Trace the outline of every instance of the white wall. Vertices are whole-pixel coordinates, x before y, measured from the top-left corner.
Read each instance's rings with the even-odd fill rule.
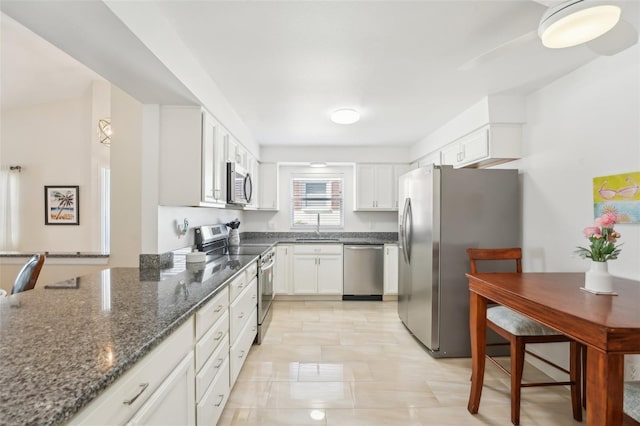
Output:
[[[112,124],[113,132],[111,148],[111,244],[110,263],[111,267],[121,266],[134,267],[139,265],[139,255],[142,249],[141,232],[143,219],[142,198],[142,173],[143,105],[117,87],[113,86],[111,99],[112,111]]]
[[[527,271],[586,271],[588,262],[572,255],[575,246],[586,243],[581,230],[593,223],[592,177],[640,170],[640,47],[636,46],[615,56],[600,58],[530,95],[526,100],[527,118],[523,133],[523,159],[501,167],[520,169],[523,199],[523,268]],[[608,263],[611,274],[640,280],[640,224],[617,225],[624,245],[619,259]],[[636,361],[632,364],[628,357],[627,377],[631,377],[632,367],[636,369],[635,377],[640,379],[640,362]],[[563,353],[556,348],[549,350],[546,345],[536,349],[544,353]]]
[[[223,223],[227,223],[237,218],[241,221],[240,232],[245,232],[247,227],[245,212],[241,210],[209,208],[195,207],[177,207],[157,206],[158,240],[158,250],[151,253],[162,253],[185,247],[190,247],[194,245],[194,233],[193,228],[198,226]],[[176,230],[176,221],[182,224],[185,217],[189,223],[189,230],[187,234],[183,236],[179,235]]]
[[[354,212],[354,167],[350,165],[342,165],[323,168],[313,168],[305,166],[280,166],[279,177],[279,190],[280,210],[277,212],[245,211],[245,223],[240,227],[241,231],[266,232],[288,232],[293,231],[290,226],[289,202],[290,198],[290,181],[292,173],[314,173],[318,174],[337,173],[342,174],[344,178],[344,229],[338,231],[351,232],[397,232],[397,212]]]
[[[102,164],[108,163],[108,147],[95,145],[92,112],[93,102],[91,89],[87,88],[86,96],[56,102],[2,111],[1,165],[19,165],[23,167],[19,177],[20,206],[19,245],[16,249],[23,252],[44,251],[100,251],[100,211],[95,199],[99,187],[94,180]],[[80,211],[80,226],[44,225],[44,185],[79,185]]]

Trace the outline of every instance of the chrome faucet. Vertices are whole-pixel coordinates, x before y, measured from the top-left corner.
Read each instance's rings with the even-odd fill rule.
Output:
[[[319,237],[320,237],[320,213],[317,213],[317,221],[316,236]]]

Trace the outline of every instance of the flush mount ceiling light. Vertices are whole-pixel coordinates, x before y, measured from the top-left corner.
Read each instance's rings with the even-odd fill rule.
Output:
[[[322,168],[327,166],[327,164],[323,162],[312,162],[308,165],[311,167],[318,168]]]
[[[352,124],[360,120],[360,113],[354,109],[348,108],[344,108],[336,110],[331,113],[331,121],[338,124]]]
[[[550,7],[540,21],[538,32],[544,46],[551,48],[562,48],[574,46],[595,39],[612,29],[619,22],[621,10],[618,6],[596,3],[583,0],[569,0]]]
[[[98,124],[98,135],[100,143],[105,145],[110,146],[112,133],[110,118],[102,118],[104,119],[99,119]]]

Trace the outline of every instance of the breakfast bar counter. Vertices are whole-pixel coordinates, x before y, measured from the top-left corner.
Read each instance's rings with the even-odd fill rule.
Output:
[[[2,367],[0,378],[0,425],[32,424],[49,425],[64,423],[85,406],[181,325],[201,306],[214,297],[233,278],[258,256],[226,256],[199,267],[188,264],[181,268],[175,268],[151,281],[145,271],[136,268],[113,268],[86,275],[55,285],[51,285],[3,298],[0,302],[0,360]]]

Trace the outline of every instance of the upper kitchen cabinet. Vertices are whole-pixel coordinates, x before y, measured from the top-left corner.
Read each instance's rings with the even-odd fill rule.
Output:
[[[486,167],[520,158],[521,152],[521,126],[517,124],[489,124],[441,148],[441,164],[452,165],[456,168],[465,167]]]
[[[399,204],[399,194],[398,187],[399,177],[404,174],[408,172],[411,168],[411,166],[407,164],[395,164],[393,167],[393,171],[394,175],[393,180],[393,190],[394,208],[398,210]]]
[[[259,209],[264,210],[279,210],[278,191],[278,163],[261,163],[259,166]]]
[[[219,207],[226,202],[226,182],[220,181],[224,176],[224,159],[221,155],[221,127],[210,114],[198,107],[174,106],[162,106],[161,110],[160,125],[160,186],[159,201],[161,205],[174,206],[208,206]]]
[[[409,169],[409,165],[377,164],[357,164],[355,172],[355,211],[392,211],[397,210],[398,201],[397,198],[397,188],[398,177]]]

